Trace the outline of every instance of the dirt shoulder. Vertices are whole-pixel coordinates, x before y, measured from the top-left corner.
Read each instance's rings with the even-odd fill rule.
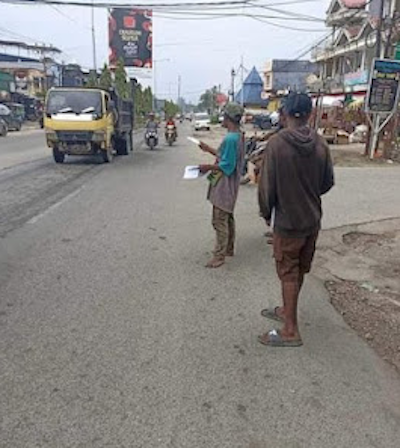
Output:
[[[342,167],[391,167],[394,165],[399,166],[399,163],[395,162],[391,160],[387,160],[383,158],[377,158],[371,161],[368,156],[365,155],[365,144],[358,144],[336,145],[330,145],[330,148],[333,160],[335,166]]]
[[[381,357],[391,364],[400,372],[400,218],[366,224],[349,226],[336,229],[323,231],[320,238],[315,263],[315,273],[324,281],[333,305],[349,325],[376,350]]]

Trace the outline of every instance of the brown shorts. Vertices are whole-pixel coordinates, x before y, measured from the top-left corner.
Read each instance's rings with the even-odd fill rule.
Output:
[[[315,251],[316,243],[318,236],[318,232],[309,236],[297,238],[291,237],[284,237],[278,234],[274,233],[273,238],[274,257],[276,262],[277,273],[281,281],[294,282],[298,281],[299,278],[310,271]]]

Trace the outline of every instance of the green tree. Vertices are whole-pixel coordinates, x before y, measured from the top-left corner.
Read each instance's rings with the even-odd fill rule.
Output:
[[[153,107],[153,95],[152,91],[150,87],[148,87],[144,90],[143,95],[144,95],[143,100],[143,107],[144,113],[148,114],[148,113],[152,111]]]
[[[123,60],[119,58],[115,72],[115,85],[118,95],[124,99],[130,99],[132,94],[131,85],[130,81],[127,78]]]
[[[112,86],[112,75],[110,70],[106,63],[104,66],[101,73],[99,81],[99,86],[104,89],[109,90]]]
[[[98,86],[98,82],[97,75],[95,71],[91,70],[89,73],[88,79],[86,83],[86,87],[96,87]]]
[[[135,87],[134,105],[135,111],[136,122],[140,124],[144,122],[147,116],[152,110],[153,95],[150,87],[144,89],[138,82]]]
[[[206,111],[210,114],[212,115],[217,108],[217,99],[218,89],[215,85],[213,88],[207,90],[201,95],[198,107],[201,110]]]
[[[164,111],[167,117],[175,116],[179,111],[180,110],[179,106],[172,101],[167,101],[169,100],[165,101]]]

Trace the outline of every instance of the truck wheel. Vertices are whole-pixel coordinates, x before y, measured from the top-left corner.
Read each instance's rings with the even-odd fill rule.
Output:
[[[65,159],[65,155],[64,153],[59,151],[58,148],[53,148],[53,156],[54,160],[57,164],[61,164],[63,163]]]
[[[129,140],[129,134],[125,134],[125,135],[116,139],[116,147],[117,155],[128,155],[129,153],[129,143],[128,138]]]
[[[113,157],[112,148],[109,148],[109,149],[101,151],[102,157],[104,163],[111,163],[113,159]]]
[[[132,131],[128,134],[129,144],[129,149],[132,153],[133,151],[133,135]]]

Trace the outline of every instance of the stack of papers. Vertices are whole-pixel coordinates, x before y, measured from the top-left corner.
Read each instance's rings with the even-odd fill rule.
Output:
[[[199,166],[186,166],[185,169],[183,179],[196,179],[200,177],[201,175],[199,168]]]
[[[188,140],[193,143],[197,145],[198,146],[199,146],[201,142],[197,139],[193,137],[187,137]]]

